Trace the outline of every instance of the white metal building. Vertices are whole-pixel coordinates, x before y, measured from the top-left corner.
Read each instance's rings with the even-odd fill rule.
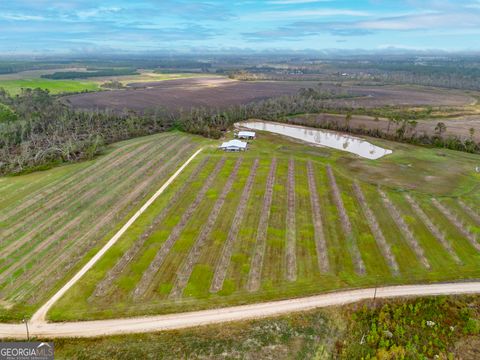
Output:
[[[240,131],[237,135],[238,138],[241,139],[249,139],[247,140],[255,139],[256,135],[256,133],[251,131]]]
[[[238,140],[230,140],[230,141],[222,143],[222,144],[219,148],[225,151],[233,152],[244,151],[247,149],[248,144],[245,142]]]

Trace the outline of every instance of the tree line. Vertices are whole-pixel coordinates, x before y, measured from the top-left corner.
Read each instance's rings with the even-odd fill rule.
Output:
[[[431,109],[423,111],[409,111],[399,108],[386,107],[374,109],[358,108],[347,108],[325,99],[323,93],[315,94],[313,90],[303,90],[298,95],[278,97],[242,105],[232,106],[223,109],[197,108],[175,113],[160,108],[138,113],[126,110],[121,112],[105,111],[81,111],[72,109],[44,90],[38,89],[25,89],[20,95],[12,97],[0,88],[0,103],[14,112],[15,116],[0,122],[0,175],[23,172],[51,166],[58,163],[89,159],[102,152],[107,144],[127,139],[175,129],[212,138],[219,138],[237,122],[253,118],[325,128],[398,141],[420,144],[476,153],[480,153],[480,144],[474,142],[472,137],[468,139],[462,139],[455,137],[445,137],[445,127],[439,125],[438,131],[432,134],[417,134],[416,129],[416,119],[429,117]],[[353,128],[349,125],[349,119],[356,114],[384,117],[397,126],[394,133],[371,129]],[[333,121],[321,122],[308,117],[293,118],[290,116],[310,113],[345,113],[345,121]]]
[[[166,131],[173,127],[172,117],[160,109],[139,114],[131,112],[114,113],[109,111],[76,111],[65,105],[46,91],[40,89],[30,90],[23,90],[19,96],[11,97],[4,91],[0,90],[0,102],[16,112],[17,119],[13,121],[6,121],[0,122],[0,174],[20,173],[50,166],[54,164],[65,162],[72,162],[91,158],[103,151],[104,145],[131,138]]]
[[[139,74],[136,69],[130,68],[121,68],[117,69],[113,68],[107,69],[100,69],[95,68],[91,69],[86,69],[89,71],[65,71],[57,72],[50,74],[41,75],[42,78],[57,80],[73,79],[97,77],[122,76],[131,75],[137,75]]]
[[[208,109],[194,109],[183,115],[178,125],[185,131],[210,137],[218,138],[236,122],[253,118],[279,122],[292,123],[306,126],[346,132],[419,145],[432,146],[473,153],[480,153],[480,144],[473,139],[474,129],[470,129],[470,136],[465,139],[454,136],[445,136],[447,126],[442,122],[438,123],[434,132],[430,134],[416,132],[417,120],[429,118],[433,109],[428,107],[419,111],[409,111],[408,109],[385,106],[380,108],[349,108],[309,96],[302,96],[300,91],[300,95],[287,96],[269,99],[245,105],[231,107],[223,111],[212,111]],[[373,117],[378,120],[380,117],[388,119],[389,124],[395,125],[395,131],[363,128],[362,127],[354,128],[350,126],[351,115],[365,115]],[[314,117],[291,117],[294,115],[313,114],[326,113],[345,114],[345,121],[330,120],[326,121],[320,121]]]

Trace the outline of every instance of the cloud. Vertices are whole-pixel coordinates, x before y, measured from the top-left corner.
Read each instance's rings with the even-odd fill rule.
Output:
[[[304,4],[309,3],[311,3],[330,2],[334,0],[273,0],[267,2],[268,4],[281,5]]]
[[[372,31],[365,29],[359,29],[354,22],[324,21],[322,22],[314,21],[293,22],[290,25],[279,27],[277,29],[243,33],[243,36],[250,41],[271,41],[272,39],[279,40],[297,40],[301,38],[318,35],[324,33],[340,37],[363,36],[372,34]]]
[[[359,22],[354,25],[360,29],[376,30],[399,31],[406,31],[426,29],[432,29],[447,28],[451,26],[458,28],[463,28],[480,27],[480,14],[474,13],[458,12],[460,13],[428,13],[415,15],[395,17],[382,18],[375,20]]]
[[[46,19],[42,16],[35,15],[17,14],[10,14],[6,13],[4,14],[0,14],[0,19],[15,21],[36,21],[43,20]]]
[[[338,20],[326,21],[298,21],[272,29],[242,33],[242,36],[249,41],[257,41],[259,42],[277,40],[296,40],[307,37],[314,36],[321,34],[329,34],[334,36],[343,37],[363,36],[372,35],[379,32],[394,32],[398,33],[424,30],[437,32],[448,29],[470,29],[475,30],[480,29],[480,11],[473,10],[457,9],[456,11],[444,12],[436,10],[430,10],[416,13],[412,12],[397,16],[379,17],[373,18],[366,20],[356,20],[342,21]]]
[[[303,10],[293,10],[271,11],[260,12],[256,14],[251,15],[247,16],[250,18],[266,20],[273,20],[297,18],[303,18],[314,17],[318,18],[323,17],[333,17],[337,16],[358,17],[367,17],[371,15],[369,12],[357,10],[343,9],[305,9]]]
[[[477,46],[476,40],[480,34],[480,0],[368,0],[364,1],[342,0],[265,0],[261,1],[243,0],[224,1],[220,0],[67,0],[26,0],[0,1],[0,50],[40,48],[48,49],[59,48],[69,49],[77,46],[110,47],[130,49],[149,48],[172,48],[181,49],[194,46],[217,48],[234,44],[239,47],[250,46],[257,49],[282,46],[293,48],[306,47],[331,46],[338,42],[348,41],[349,46],[370,48],[396,41],[411,46],[433,45],[448,48],[460,48]]]
[[[234,18],[235,16],[229,8],[225,6],[225,2],[199,1],[173,0],[146,0],[145,4],[149,4],[151,6],[145,6],[144,9],[150,10],[150,14],[157,14],[165,16],[171,16],[173,15],[191,20],[206,20],[225,21]]]
[[[102,16],[109,14],[116,13],[122,10],[122,8],[118,7],[100,7],[98,8],[94,8],[83,10],[77,11],[76,13],[79,18],[86,18]]]

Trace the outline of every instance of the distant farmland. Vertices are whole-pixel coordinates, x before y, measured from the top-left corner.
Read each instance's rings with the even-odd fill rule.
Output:
[[[95,161],[71,165],[19,177],[0,179],[0,255],[0,317],[18,316],[43,301],[53,288],[69,274],[90,251],[100,245],[105,236],[130,212],[140,205],[145,197],[154,190],[194,152],[199,144],[195,138],[177,133],[168,133],[117,143],[108,154]],[[7,309],[10,315],[5,315],[2,305]]]
[[[96,83],[87,81],[65,80],[34,79],[19,79],[17,80],[0,80],[0,88],[4,88],[8,92],[13,95],[19,94],[22,88],[24,89],[31,88],[29,89],[39,88],[50,91],[52,94],[63,93],[89,91],[94,91],[99,89],[99,85]]]
[[[251,150],[243,154],[228,154],[206,151],[193,162],[182,178],[149,208],[111,250],[52,310],[51,319],[96,318],[175,311],[303,295],[347,287],[358,287],[377,284],[436,281],[475,277],[480,274],[480,204],[478,196],[439,196],[420,191],[411,192],[364,181],[365,176],[350,176],[343,166],[337,166],[339,153],[316,149],[283,141],[278,137],[271,137],[274,141],[256,140]],[[457,186],[477,192],[479,181],[469,177],[468,181],[450,182],[450,193],[458,191]],[[381,167],[387,164],[401,164],[405,157],[400,149],[395,154],[375,162]],[[415,167],[425,155],[435,156],[434,150],[419,150],[418,158],[410,158]],[[449,151],[447,157],[437,157],[444,167],[457,155]],[[413,186],[423,175],[408,172]],[[395,185],[395,178],[406,174],[391,174],[391,185]],[[466,155],[467,163],[479,157]]]
[[[144,110],[149,108],[164,107],[172,111],[200,106],[221,108],[231,105],[237,105],[269,98],[295,94],[302,88],[316,86],[317,82],[275,81],[251,82],[234,81],[216,78],[208,78],[186,79],[167,81],[136,83],[130,84],[131,88],[126,90],[75,95],[66,97],[65,101],[75,107],[93,109],[103,109],[107,108],[121,110],[127,108],[135,110]],[[404,89],[400,87],[386,86],[381,87],[355,86],[344,85],[341,89],[359,97],[350,99],[341,99],[331,100],[335,104],[344,106],[365,107],[373,107],[389,105],[406,105],[415,106],[420,105],[461,106],[470,104],[475,100],[468,96],[452,91],[412,89]],[[335,86],[326,84],[321,89],[327,89]]]

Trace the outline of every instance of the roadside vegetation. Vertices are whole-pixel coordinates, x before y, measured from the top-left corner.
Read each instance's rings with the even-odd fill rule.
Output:
[[[473,360],[478,358],[480,326],[480,303],[478,297],[440,297],[428,298],[369,301],[344,307],[312,311],[275,318],[149,334],[119,336],[89,339],[55,339],[55,355],[60,359],[135,359],[152,357],[163,359],[179,358],[200,359],[386,359],[456,359]]]

